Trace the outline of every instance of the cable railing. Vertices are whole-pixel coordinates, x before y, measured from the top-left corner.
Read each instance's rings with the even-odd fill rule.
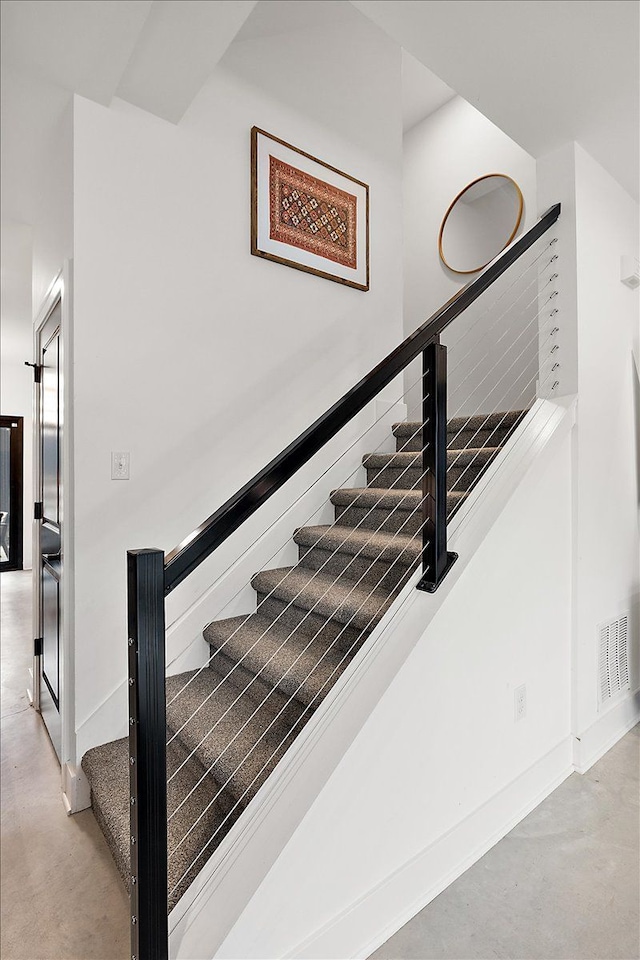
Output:
[[[342,572],[346,572],[351,564],[355,563],[359,556],[364,553],[367,546],[374,541],[376,533],[382,528],[382,523],[378,527],[368,530],[370,536],[362,541],[358,551],[352,555],[349,562]],[[173,694],[172,698],[168,701],[169,706],[181,695],[185,692],[190,684],[194,681],[201,670],[206,669],[213,661],[216,655],[224,649],[224,643],[198,672],[196,671],[178,692]],[[463,471],[454,482],[448,485],[449,492],[454,490],[464,476],[464,473],[473,467],[480,454],[476,453],[470,458],[465,458],[467,461],[464,465]],[[316,568],[312,580],[316,575],[320,575],[331,560],[332,556],[340,552],[341,548],[345,546],[348,538],[346,537],[333,547],[332,554],[323,563],[320,567]],[[182,730],[206,704],[204,700],[184,722],[182,726],[176,730],[167,743],[170,743],[177,738]],[[336,527],[340,528],[337,521],[324,526],[324,532],[314,545],[317,547],[322,545],[323,541],[328,540],[332,532]],[[409,470],[415,469],[414,464],[409,464],[401,472],[396,480],[398,486],[402,489],[414,489],[416,484],[411,484],[407,487],[397,481],[403,480]],[[248,657],[254,648],[258,646],[263,637],[259,636],[245,652],[240,660],[236,662],[236,667],[240,666],[244,659]],[[447,472],[448,474],[455,469],[459,460],[464,456],[461,450],[447,465]],[[279,621],[294,603],[299,595],[298,593],[272,622],[271,626]],[[378,505],[384,495],[383,493],[366,511],[365,518],[369,516]],[[489,438],[497,432],[504,418],[504,416],[491,431]],[[416,430],[402,446],[405,447],[417,436],[418,430]],[[363,519],[359,523],[349,529],[351,536],[354,530],[359,530],[363,524]],[[505,378],[506,374],[516,362],[518,358],[512,361],[510,366],[498,381],[499,382]],[[241,627],[238,627],[225,642],[229,643],[239,631]],[[266,602],[273,591],[270,592],[258,605],[258,613],[260,609],[260,606]],[[470,446],[473,449],[472,441],[482,428],[481,424],[472,436]],[[386,517],[393,516],[394,512],[398,509],[397,503]],[[278,648],[264,665],[267,666],[271,659],[275,657],[280,648]],[[211,692],[208,699],[212,698],[217,691],[217,688]],[[395,533],[393,537],[406,536],[406,534]],[[362,495],[352,501],[357,504]],[[415,509],[409,513],[409,518],[417,511]],[[410,546],[415,542],[411,537],[409,541]],[[463,430],[465,425],[463,423],[460,428],[459,433]],[[257,674],[251,682],[255,682],[259,674]],[[174,777],[179,773],[179,769],[174,772]],[[526,385],[527,388],[532,385],[530,381]],[[491,446],[485,440],[484,446]],[[422,451],[420,451],[414,456],[418,457]],[[457,434],[453,436],[452,443],[455,439]],[[282,579],[286,580],[289,573]],[[518,356],[519,356],[525,351],[523,349]],[[470,417],[466,422],[469,422]]]
[[[217,726],[223,721],[225,716],[230,712],[234,705],[233,702],[227,709],[223,715],[217,719],[215,723],[208,730],[202,740],[197,746],[201,746],[205,739],[209,737],[214,733]],[[268,659],[264,662],[263,669],[268,666],[269,662],[277,656],[277,654],[281,648],[287,642],[286,638],[281,645],[281,647],[275,650]],[[184,723],[185,726],[195,715],[199,710],[203,709],[206,705],[206,700],[201,702],[194,712]],[[505,413],[500,419],[496,425],[491,431],[490,436],[496,433],[499,429],[507,414]],[[236,737],[239,737],[242,733],[244,728],[257,713],[259,708],[257,708],[253,715],[246,720],[244,726],[239,729],[236,734]],[[253,648],[254,647],[258,646],[264,635],[255,640],[253,646],[248,649],[244,655],[244,657],[248,656]],[[214,654],[209,660],[207,665],[210,665],[218,654],[224,647],[224,643],[223,646],[217,650]],[[177,807],[172,816],[175,816],[179,811],[180,807],[190,798],[188,794],[183,800],[181,804]],[[186,834],[182,841],[178,842],[178,844],[170,851],[170,855],[180,848],[180,847],[186,838]],[[490,415],[489,413],[484,421],[479,426],[476,431],[477,434],[482,428],[488,419]],[[174,732],[173,736],[169,742],[176,738],[181,732],[181,727]],[[349,564],[353,563],[356,558],[361,551],[357,551],[359,552],[354,555],[345,569],[348,569]],[[448,467],[448,471],[454,468],[458,458],[455,458],[452,463]],[[317,635],[317,634],[309,638],[308,647],[312,644]],[[214,696],[217,691],[218,687],[216,687],[209,695],[208,699]],[[260,672],[255,675],[251,683],[255,683],[259,677]],[[242,694],[239,694],[237,699],[235,702],[239,700],[241,695],[245,694],[247,688],[243,688]],[[212,836],[208,842],[210,843],[214,841],[216,836],[217,831]],[[243,657],[236,664],[234,668],[235,669],[241,665]],[[355,580],[353,590],[359,584],[360,580]],[[368,542],[372,539],[379,528],[373,531],[370,539]],[[217,794],[210,802],[210,806],[214,803],[217,798]],[[198,787],[200,782],[198,782],[193,788],[192,792]],[[472,465],[474,457],[467,466],[467,467]],[[329,647],[324,655],[325,657],[331,648]],[[176,770],[173,775],[176,776],[179,772],[179,770]],[[300,653],[299,657],[301,657],[307,648]],[[268,729],[265,730],[263,735],[266,735],[268,733]],[[206,809],[202,812],[202,817],[206,813]],[[173,700],[174,699],[180,694],[174,694]],[[224,749],[229,749],[230,744],[227,744],[227,747]],[[322,570],[322,567],[318,568],[318,572]],[[295,696],[295,692],[290,699],[291,700]],[[525,389],[531,384],[527,383]],[[220,789],[220,790],[224,789],[224,784]],[[337,546],[336,551],[341,548]],[[181,692],[187,687],[183,687]],[[361,550],[364,548],[364,544],[361,548]],[[281,710],[281,713],[284,709],[284,706]],[[222,828],[219,826],[218,831]],[[400,558],[396,558],[396,562]],[[450,491],[453,488],[449,487]],[[194,678],[192,677],[189,683]],[[229,675],[227,674],[225,680]],[[168,779],[170,780],[173,778],[171,777]],[[171,817],[168,819],[170,820],[173,818]],[[328,529],[332,529],[329,526]],[[326,563],[329,561],[325,561],[325,565]],[[228,639],[232,639],[233,636]],[[336,642],[334,640],[334,645]],[[289,671],[291,668],[289,666]],[[196,673],[194,677],[198,674]],[[173,892],[174,887],[171,892]]]
[[[558,382],[556,281],[559,257],[555,239],[546,235],[561,213],[558,203],[368,374],[168,555],[158,550],[128,551],[131,910],[132,955],[139,960],[168,958],[167,904],[173,907],[373,630],[393,619],[407,598],[406,587],[420,568],[415,585],[419,590],[436,591],[457,558],[447,545],[447,524],[538,395],[552,393]],[[382,413],[294,498],[298,514],[311,490],[313,508],[296,532],[299,560],[295,566],[273,570],[270,565],[286,546],[280,543],[258,573],[243,581],[223,603],[207,630],[213,630],[210,651],[198,668],[166,678],[165,598],[382,392],[386,398],[416,358],[422,358],[421,374],[404,383],[388,409],[402,411],[395,452],[389,453],[383,440],[353,468],[354,450],[362,451],[367,433],[379,436]],[[336,513],[333,522],[308,526],[319,514],[317,482],[329,475],[342,480],[330,499]],[[440,335],[477,301],[481,309],[448,349],[440,340]],[[223,619],[249,584],[259,595],[254,613]],[[368,472],[365,487],[350,485],[363,468]],[[490,303],[488,292],[505,275],[505,281]],[[281,516],[266,526],[272,538]],[[167,777],[167,751],[173,760]]]

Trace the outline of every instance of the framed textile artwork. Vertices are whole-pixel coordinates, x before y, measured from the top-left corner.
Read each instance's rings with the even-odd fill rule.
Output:
[[[366,184],[254,126],[252,130],[252,189],[251,254],[365,291],[369,289],[369,189]]]

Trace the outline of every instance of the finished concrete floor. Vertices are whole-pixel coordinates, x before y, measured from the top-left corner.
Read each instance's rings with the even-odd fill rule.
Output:
[[[640,955],[640,811],[639,796],[640,728],[638,724],[584,775],[574,773],[502,840],[404,926],[371,956],[371,960],[526,960],[636,960]]]
[[[26,572],[3,572],[0,577],[2,608],[2,748],[1,781],[2,807],[1,832],[1,902],[0,955],[3,960],[123,960],[130,957],[128,898],[100,829],[89,809],[69,818],[62,804],[59,763],[41,719],[29,705],[26,694],[27,673],[31,663],[31,574]]]

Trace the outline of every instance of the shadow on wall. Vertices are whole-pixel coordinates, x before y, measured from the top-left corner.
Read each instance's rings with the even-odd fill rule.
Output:
[[[636,473],[636,484],[638,505],[640,506],[640,373],[635,355],[632,351],[631,358],[632,369],[634,424],[635,454]]]

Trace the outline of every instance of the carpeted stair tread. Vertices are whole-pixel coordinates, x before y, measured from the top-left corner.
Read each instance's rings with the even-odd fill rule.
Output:
[[[257,592],[264,595],[273,593],[277,598],[322,615],[347,625],[366,630],[372,630],[392,601],[390,594],[384,590],[373,588],[368,584],[358,584],[344,576],[336,577],[301,566],[261,571],[252,578],[252,585]]]
[[[219,837],[208,843],[216,830],[227,820],[227,827],[237,819],[230,796],[219,788],[215,781],[178,740],[167,748],[168,791],[167,795],[168,819],[167,831],[169,856],[168,869],[169,909],[174,905],[209,858],[226,832],[224,828],[219,830]],[[93,811],[102,829],[117,866],[127,886],[130,880],[130,830],[129,747],[127,738],[123,738],[89,750],[83,757],[82,766],[91,787]]]
[[[382,509],[408,511],[412,512],[418,510],[422,501],[422,494],[420,489],[410,490],[399,488],[379,488],[368,487],[364,488],[342,488],[332,491],[330,497],[332,504],[343,506],[354,506],[367,509]],[[447,492],[447,507],[448,511],[459,505],[460,501],[467,495],[467,491]]]
[[[314,526],[299,528],[294,533],[293,540],[301,546],[318,547],[328,551],[337,551],[351,555],[358,555],[369,558],[391,562],[397,561],[409,565],[420,556],[421,548],[417,538],[403,535],[396,535],[383,531],[377,531],[334,524],[330,526]]]
[[[302,705],[292,702],[281,713],[282,697],[273,695],[259,705],[228,677],[224,677],[209,668],[198,671],[192,671],[167,678],[167,725],[190,752],[194,752],[202,764],[225,789],[244,807],[255,794],[291,742],[293,728],[303,713]]]
[[[305,624],[290,629],[284,617],[274,622],[258,614],[212,622],[205,628],[204,637],[214,651],[218,649],[289,696],[293,696],[304,705],[319,706],[320,694],[324,695],[343,671],[350,658]]]
[[[422,494],[421,489],[410,490],[387,488],[366,487],[362,488],[348,487],[350,488],[341,488],[331,491],[330,500],[334,505],[345,506],[355,506],[361,508],[396,509],[412,511],[418,509],[422,500]]]
[[[529,411],[525,410],[516,410],[514,411],[499,411],[486,414],[478,414],[468,417],[464,416],[450,418],[447,422],[447,432],[449,436],[464,430],[496,429],[501,427],[505,428],[514,426]],[[392,424],[392,430],[395,437],[408,439],[414,437],[421,428],[421,423],[414,421],[406,421]]]
[[[462,430],[479,430],[484,429],[494,430],[500,428],[510,428],[517,424],[526,414],[528,410],[511,410],[507,411],[498,411],[487,414],[477,414],[470,417],[453,417],[447,421],[447,435],[453,435]]]
[[[421,453],[409,452],[399,452],[395,453],[377,453],[366,455],[363,459],[363,465],[369,469],[383,469],[388,468],[401,470],[421,467]],[[447,466],[465,466],[472,463],[480,465],[487,463],[500,449],[499,445],[489,447],[471,447],[451,448],[447,450]]]

